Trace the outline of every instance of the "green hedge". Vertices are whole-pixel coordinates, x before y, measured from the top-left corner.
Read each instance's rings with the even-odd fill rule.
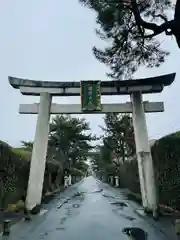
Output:
[[[136,160],[135,160],[128,162],[128,161],[121,165],[119,170],[120,182],[121,187],[124,187],[129,189],[135,193],[140,193],[140,187],[139,178],[138,169],[138,165]]]
[[[7,144],[3,142],[0,142],[0,208],[2,208],[6,207],[8,203],[12,202],[13,203],[21,198],[22,194],[23,195],[26,188],[26,184],[28,180],[27,178],[29,169],[28,168],[28,163],[27,161],[23,161],[17,154],[13,153],[12,148]]]
[[[156,180],[159,192],[159,199],[161,204],[164,204],[180,210],[180,132],[177,132],[157,140],[151,149],[153,161],[155,169]],[[137,161],[135,160],[131,162],[126,162],[122,164],[119,170],[120,177],[121,181],[121,186],[129,188],[132,192],[140,193],[140,189],[138,171]]]
[[[12,204],[25,197],[27,188],[29,172],[31,153],[22,149],[15,149],[10,146],[4,142],[0,141],[0,208],[6,208],[8,204]],[[59,173],[59,167],[51,163],[47,163],[45,173],[43,193],[52,190],[52,182],[54,186],[51,176],[55,174]]]
[[[25,199],[27,189],[29,173],[31,156],[31,152],[28,151],[22,148],[13,148],[4,142],[0,141],[0,209],[6,208],[8,204],[15,204],[18,200]],[[53,162],[54,161],[47,160],[46,165],[44,179],[43,190],[43,194],[53,191],[61,185],[63,184],[63,175],[64,175],[63,171],[58,164]],[[85,174],[81,171],[75,168],[71,170],[71,175],[80,177]]]
[[[152,148],[152,155],[155,167],[156,173],[157,183],[158,181],[159,195],[160,201],[161,203],[169,205],[175,208],[180,209],[180,137],[179,132],[167,136],[162,138],[155,143]]]

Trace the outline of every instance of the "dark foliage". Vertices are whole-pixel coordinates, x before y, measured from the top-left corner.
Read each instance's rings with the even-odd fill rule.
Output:
[[[155,143],[152,148],[152,152],[153,160],[155,165],[157,181],[159,186],[160,202],[164,204],[166,204],[179,209],[180,211],[180,197],[179,199],[180,193],[180,154],[180,137],[178,133],[176,133],[162,138]]]
[[[128,78],[142,65],[148,67],[160,66],[160,64],[164,62],[168,52],[161,49],[160,43],[155,37],[160,34],[164,33],[167,35],[172,35],[175,37],[178,47],[180,47],[180,1],[177,0],[174,12],[174,19],[168,20],[166,11],[173,8],[171,0],[117,0],[78,0],[84,5],[94,10],[97,14],[97,23],[99,27],[96,31],[99,37],[107,42],[108,46],[103,50],[94,47],[93,51],[97,59],[109,66],[111,70],[111,73],[107,75],[114,79],[120,79]]]

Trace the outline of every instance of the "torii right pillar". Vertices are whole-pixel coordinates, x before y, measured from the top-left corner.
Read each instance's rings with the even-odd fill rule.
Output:
[[[136,146],[136,151],[138,163],[139,176],[140,180],[140,184],[142,199],[143,206],[145,211],[149,211],[152,212],[154,217],[156,217],[158,212],[158,205],[157,194],[155,177],[152,158],[151,153],[150,145],[149,144],[147,128],[146,121],[143,104],[142,97],[142,93],[140,92],[135,92],[131,94],[131,98],[133,111],[133,121],[135,138]]]

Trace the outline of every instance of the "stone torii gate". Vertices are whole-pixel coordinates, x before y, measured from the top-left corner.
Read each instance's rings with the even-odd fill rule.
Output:
[[[150,78],[134,80],[114,81],[99,81],[101,95],[130,95],[132,101],[130,102],[122,104],[118,103],[112,104],[102,104],[98,111],[86,111],[86,113],[108,113],[112,112],[121,113],[132,113],[135,136],[136,148],[136,153],[137,155],[142,201],[144,209],[151,211],[155,214],[158,208],[158,204],[153,165],[149,143],[145,116],[145,112],[149,113],[154,112],[164,112],[164,107],[163,102],[143,102],[142,97],[143,94],[156,93],[162,92],[163,88],[170,85],[175,80],[175,73]],[[41,201],[45,167],[48,139],[50,114],[81,114],[85,113],[79,104],[73,104],[69,105],[63,104],[52,104],[52,96],[81,96],[81,82],[63,82],[41,81],[35,81],[12,77],[9,77],[9,81],[12,87],[19,90],[23,95],[40,96],[40,102],[35,104],[20,104],[19,111],[20,114],[38,114],[35,137],[34,142],[31,163],[26,202],[26,206],[27,210],[31,210],[36,206],[40,205]],[[86,83],[93,84],[93,81],[86,81]]]

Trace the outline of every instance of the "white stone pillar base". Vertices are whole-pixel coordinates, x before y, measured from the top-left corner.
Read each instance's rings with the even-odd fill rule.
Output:
[[[69,185],[69,179],[66,175],[64,178],[64,188],[67,188]]]
[[[70,174],[69,176],[69,184],[71,187],[72,183],[72,178]]]
[[[119,177],[117,175],[115,178],[115,185],[118,189],[119,185]]]

